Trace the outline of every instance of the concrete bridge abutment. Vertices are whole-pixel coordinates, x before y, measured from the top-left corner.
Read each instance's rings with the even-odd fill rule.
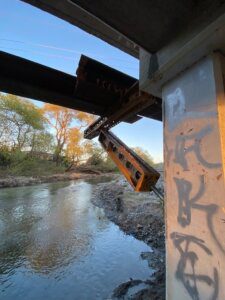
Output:
[[[201,300],[220,300],[225,299],[225,287],[224,283],[225,271],[225,180],[224,176],[225,160],[225,102],[224,87],[225,59],[220,53],[214,53],[199,61],[165,84],[162,89],[164,128],[164,148],[165,182],[166,195],[165,202],[166,230],[167,300]]]

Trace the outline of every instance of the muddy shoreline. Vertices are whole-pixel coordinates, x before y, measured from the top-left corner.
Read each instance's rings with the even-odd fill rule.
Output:
[[[67,173],[57,174],[45,176],[30,176],[32,177],[24,176],[9,176],[5,178],[0,178],[0,188],[8,188],[24,186],[28,186],[40,184],[45,183],[49,183],[63,181],[69,181],[81,179],[89,179],[105,177],[115,177],[115,174],[111,173],[87,173],[69,172]]]
[[[133,235],[136,238],[143,241],[151,247],[153,252],[149,252],[141,253],[141,258],[148,261],[149,267],[155,270],[154,274],[147,281],[135,280],[131,279],[117,287],[113,294],[112,299],[122,299],[143,300],[147,299],[156,300],[165,300],[165,233],[162,202],[152,193],[137,193],[133,192],[129,185],[121,175],[109,182],[97,184],[94,190],[93,196],[91,200],[93,204],[104,209],[106,215],[110,220],[116,224],[127,234]],[[129,290],[136,286],[144,286],[140,289],[133,295],[129,295]],[[163,179],[162,176],[156,186],[163,192]]]

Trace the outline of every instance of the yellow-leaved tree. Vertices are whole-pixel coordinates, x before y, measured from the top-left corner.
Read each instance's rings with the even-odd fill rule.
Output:
[[[75,127],[74,127],[69,130],[67,146],[66,147],[66,155],[72,165],[76,165],[82,161],[82,159],[86,159],[88,154],[89,154],[93,146],[92,142],[91,141],[87,141],[83,139],[83,134],[79,128]]]
[[[68,153],[69,157],[75,158],[78,154],[82,155],[82,149],[83,145],[82,136],[82,128],[86,127],[89,124],[94,120],[94,116],[86,113],[63,107],[55,105],[49,104],[45,104],[43,108],[43,112],[47,122],[52,129],[56,140],[55,155],[55,159],[58,164],[64,150]],[[72,151],[75,154],[71,155]]]

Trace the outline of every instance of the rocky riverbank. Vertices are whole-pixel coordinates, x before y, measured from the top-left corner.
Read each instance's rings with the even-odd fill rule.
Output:
[[[131,279],[127,282],[119,286],[114,292],[113,299],[122,299],[143,300],[147,299],[156,300],[160,300],[165,299],[165,251],[164,234],[165,230],[164,226],[163,209],[161,201],[152,193],[134,193],[129,185],[122,176],[118,176],[117,178],[110,182],[98,184],[95,189],[92,200],[93,204],[104,209],[106,216],[123,230],[127,234],[131,234],[136,238],[145,242],[151,247],[153,252],[146,252],[141,254],[141,258],[148,261],[149,267],[155,270],[154,275],[146,281],[136,280]],[[163,192],[163,177],[162,175],[156,186]],[[135,287],[137,291],[132,295],[128,292]]]
[[[57,174],[45,176],[29,176],[31,177],[25,176],[9,176],[4,178],[0,178],[0,188],[12,187],[27,186],[44,183],[48,183],[61,181],[65,181],[83,179],[91,179],[96,177],[107,176],[113,177],[115,175],[113,174],[109,174],[103,173],[105,174],[97,173],[92,173],[94,172],[85,173],[69,172],[67,173]]]

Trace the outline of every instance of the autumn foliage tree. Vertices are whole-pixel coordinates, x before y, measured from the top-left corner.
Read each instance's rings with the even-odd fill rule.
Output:
[[[115,171],[116,167],[111,160],[99,146],[98,144],[83,139],[83,129],[94,121],[94,117],[90,114],[50,104],[46,104],[41,108],[32,101],[19,97],[13,95],[0,93],[0,172],[2,167],[6,170],[11,168],[15,174],[32,174],[32,163],[37,173],[42,162],[43,162],[43,171],[49,172],[52,166],[54,170],[64,170],[67,166],[71,167],[75,164],[82,164],[93,167],[102,171]],[[154,163],[150,154],[145,150],[139,147],[132,149],[147,162],[151,165]],[[51,161],[56,160],[57,165]]]
[[[74,164],[77,165],[82,159],[83,158],[84,159],[91,150],[92,148],[92,143],[91,141],[87,141],[83,139],[83,134],[79,128],[75,127],[74,127],[69,130],[67,146],[66,147],[66,155],[69,159],[72,165]]]
[[[56,142],[55,153],[55,159],[58,164],[64,150],[65,150],[67,155],[74,160],[77,156],[82,154],[82,150],[83,144],[81,143],[82,137],[81,129],[88,125],[89,123],[93,121],[93,116],[86,113],[54,105],[50,104],[45,104],[43,108],[43,112],[46,119],[49,125],[53,130],[55,136]]]

